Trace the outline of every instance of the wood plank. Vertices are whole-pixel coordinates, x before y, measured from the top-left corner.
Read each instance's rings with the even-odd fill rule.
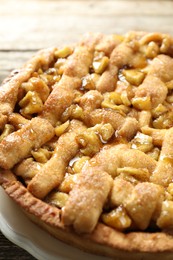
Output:
[[[9,75],[12,70],[20,68],[23,64],[33,56],[36,52],[37,51],[29,51],[21,52],[12,51],[8,52],[2,51],[4,52],[0,52],[0,83]]]
[[[88,31],[96,32],[109,33],[124,33],[131,30],[158,31],[173,34],[173,16],[159,16],[159,18],[156,16],[139,16],[134,19],[133,15],[129,15],[124,17],[118,17],[114,16],[110,17],[93,17],[89,15],[81,19],[76,15],[71,15],[67,17],[60,15],[62,16],[46,17],[42,17],[38,20],[37,18],[31,17],[20,17],[20,19],[16,19],[11,25],[7,26],[5,30],[0,30],[1,39],[0,44],[0,50],[23,49],[38,49],[48,47],[53,45],[60,46],[64,44],[75,42],[79,39],[82,34]],[[0,24],[3,24],[4,20],[8,21],[7,17],[3,18],[5,19],[0,18]],[[23,23],[23,27],[19,26]]]
[[[27,252],[23,249],[18,247],[19,246],[15,245],[4,237],[4,236],[0,231],[0,259],[3,260],[14,260],[18,259],[23,260],[35,260],[37,259],[33,257]]]
[[[156,0],[152,0],[148,1],[144,0],[116,0],[118,1],[112,0],[83,0],[85,1],[77,0],[66,1],[60,0],[59,1],[51,0],[47,1],[43,0],[26,0],[24,5],[22,0],[12,1],[5,0],[1,0],[1,5],[0,14],[3,15],[15,15],[15,16],[19,14],[24,16],[29,15],[39,14],[43,16],[46,15],[51,14],[52,16],[58,14],[63,15],[76,14],[82,16],[88,14],[96,16],[97,15],[125,15],[129,14],[138,15],[143,15],[147,14],[152,15],[169,15],[173,14],[173,2],[170,0],[164,0],[160,1]],[[164,3],[164,8],[162,7]]]
[[[11,51],[9,52],[0,52],[0,58],[1,56],[0,62],[0,66],[1,70],[11,70],[15,68],[18,68],[34,55],[37,52],[35,51],[29,51],[21,52]]]
[[[23,50],[28,49],[38,49],[54,45],[58,46],[69,43],[74,42],[79,39],[80,35],[88,31],[108,33],[124,33],[131,30],[159,31],[169,33],[173,35],[173,1],[140,1],[136,0],[112,1],[46,1],[42,0],[38,1],[32,1],[25,0],[25,6],[21,0],[15,1],[11,1],[1,0],[0,19],[0,32],[0,50],[4,50],[19,49]]]

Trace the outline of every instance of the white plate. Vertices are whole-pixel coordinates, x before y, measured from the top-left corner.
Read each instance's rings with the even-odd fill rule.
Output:
[[[2,233],[11,241],[27,251],[37,259],[40,260],[62,260],[67,259],[74,260],[79,259],[86,260],[90,259],[91,260],[107,260],[110,258],[95,256],[97,255],[92,255],[79,250],[59,241],[51,236],[43,230],[41,229],[29,220],[20,209],[5,193],[0,186],[0,228]]]

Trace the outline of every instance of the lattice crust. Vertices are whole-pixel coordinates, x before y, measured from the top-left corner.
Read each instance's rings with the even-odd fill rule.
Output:
[[[29,216],[60,239],[65,240],[86,249],[113,256],[117,255],[117,249],[154,252],[163,251],[173,251],[172,236],[167,234],[172,232],[173,220],[173,109],[173,40],[169,35],[157,33],[131,32],[123,36],[116,35],[88,34],[77,44],[72,47],[66,46],[61,49],[53,48],[41,51],[22,68],[13,72],[10,77],[3,82],[0,93],[0,182],[6,191],[16,202],[22,206]],[[99,244],[105,245],[108,249],[101,250]],[[96,244],[96,251],[91,246],[94,240]],[[81,241],[87,243],[88,247],[83,245]]]

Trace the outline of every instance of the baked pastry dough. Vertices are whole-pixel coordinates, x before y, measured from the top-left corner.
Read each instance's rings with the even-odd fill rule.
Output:
[[[0,183],[10,197],[21,207],[31,220],[35,222],[57,238],[87,251],[103,255],[124,259],[128,255],[132,259],[162,259],[163,255],[165,259],[172,259],[173,249],[173,239],[172,235],[173,221],[173,72],[173,39],[169,35],[157,33],[130,32],[123,36],[117,35],[86,34],[80,42],[71,47],[67,46],[61,49],[51,48],[39,52],[19,70],[14,72],[2,84],[0,94]]]

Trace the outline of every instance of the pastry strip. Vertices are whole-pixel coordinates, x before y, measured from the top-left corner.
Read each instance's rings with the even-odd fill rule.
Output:
[[[29,123],[25,125],[19,130],[11,134],[4,138],[0,144],[0,167],[1,167],[5,169],[9,169],[13,167],[13,166],[21,160],[27,157],[30,153],[32,149],[36,149],[40,148],[43,144],[50,140],[54,135],[54,129],[50,123],[47,120],[39,118],[33,118]]]
[[[44,105],[42,113],[41,112],[40,117],[45,119],[49,121],[51,124],[55,126],[56,122],[60,119],[60,117],[67,107],[68,107],[72,104],[74,97],[75,93],[74,92],[75,89],[80,87],[81,81],[79,78],[75,77],[75,78],[64,75],[63,75],[61,80],[59,82],[55,87],[46,101]]]
[[[92,232],[96,225],[107,197],[113,184],[111,176],[114,178],[117,174],[116,172],[118,167],[128,167],[141,168],[146,167],[151,174],[155,168],[156,164],[155,160],[140,151],[129,149],[127,145],[113,145],[103,149],[92,158],[89,163],[86,163],[82,170],[81,174],[78,179],[74,187],[70,193],[69,199],[62,211],[62,219],[65,225],[72,225],[76,231],[80,233],[87,232],[87,233]]]
[[[87,125],[89,125],[93,126],[97,124],[104,123],[110,123],[113,127],[115,130],[119,130],[119,134],[124,137],[128,139],[130,139],[134,136],[138,129],[138,123],[136,119],[134,118],[129,117],[125,118],[122,114],[114,110],[108,109],[99,109],[100,105],[103,100],[103,96],[96,90],[91,90],[86,93],[81,97],[80,104],[84,111],[84,120]]]
[[[168,91],[168,90],[165,84],[158,78],[152,75],[148,75],[144,80],[142,84],[138,87],[136,92],[135,94],[135,98],[142,97],[150,97],[151,101],[151,107],[154,108],[163,103],[163,102],[166,98]]]
[[[114,48],[114,49],[111,54],[110,59],[109,65],[107,70],[102,74],[96,86],[96,89],[102,93],[109,91],[113,91],[115,88],[117,80],[118,69],[130,63],[132,57],[133,51],[128,45],[124,44],[121,44]]]
[[[113,127],[115,130],[119,130],[119,134],[124,137],[128,139],[131,139],[136,133],[138,129],[138,123],[136,119],[134,118],[128,117],[126,118],[118,112],[114,110],[110,109],[95,109],[94,111],[90,112],[90,114],[88,116],[88,121],[91,126],[94,126],[95,124],[106,123],[110,123]]]
[[[149,74],[153,75],[159,78],[164,82],[167,82],[172,80],[173,78],[173,58],[170,57],[166,55],[162,54],[160,55],[158,55],[152,62],[150,72],[149,70]]]
[[[35,56],[21,69],[19,71],[17,74],[12,74],[10,78],[3,83],[0,93],[0,115],[3,114],[8,114],[12,112],[14,108],[17,101],[18,92],[19,88],[23,82],[27,81],[30,78],[31,74],[42,66],[46,66],[50,64],[54,59],[54,54],[55,48],[51,48],[46,50],[41,51]]]
[[[81,78],[85,76],[89,71],[89,68],[92,62],[93,56],[93,46],[95,43],[94,39],[92,44],[91,45],[92,49],[88,49],[86,46],[80,45],[76,47],[74,52],[69,58],[65,67],[63,76],[62,77],[60,81],[55,85],[53,90],[52,92],[46,101],[44,105],[43,111],[40,116],[47,119],[48,120],[54,125],[56,124],[57,120],[59,120],[60,116],[64,110],[72,104],[75,95],[74,90],[79,88],[81,84]]]
[[[162,146],[163,141],[166,133],[167,131],[167,129],[157,129],[146,126],[145,126],[141,128],[142,133],[147,134],[145,135],[150,135],[152,138],[153,144],[157,146]]]
[[[70,197],[65,206],[62,210],[62,220],[65,225],[73,225],[76,232],[81,233],[91,233],[95,227],[99,217],[102,211],[102,208],[106,200],[112,186],[113,181],[110,175],[105,172],[101,171],[99,167],[97,168],[87,167],[87,170],[78,178],[77,183],[74,187],[70,193]]]
[[[170,129],[166,131],[163,143],[159,160],[156,168],[153,174],[150,179],[150,181],[163,186],[166,187],[170,184],[168,183],[172,183],[173,177],[173,128],[170,128]]]
[[[152,217],[156,214],[158,209],[160,211],[161,206],[164,196],[164,189],[159,185],[147,182],[143,182],[136,185],[128,198],[125,203],[125,207],[129,215],[133,220],[138,227],[139,229],[144,230],[147,228],[150,222]]]
[[[38,174],[36,174],[34,178],[31,181],[28,186],[28,189],[35,197],[40,198],[44,198],[50,191],[56,187],[61,183],[63,179],[69,162],[76,154],[79,148],[79,146],[76,140],[76,136],[84,131],[87,128],[80,121],[74,120],[71,122],[71,126],[68,132],[64,134],[59,138],[54,152],[52,157],[51,158],[41,169]]]
[[[40,170],[42,166],[42,164],[35,161],[34,161],[32,157],[25,159],[20,163],[15,166],[14,171],[17,176],[21,176],[25,181],[30,181]]]

